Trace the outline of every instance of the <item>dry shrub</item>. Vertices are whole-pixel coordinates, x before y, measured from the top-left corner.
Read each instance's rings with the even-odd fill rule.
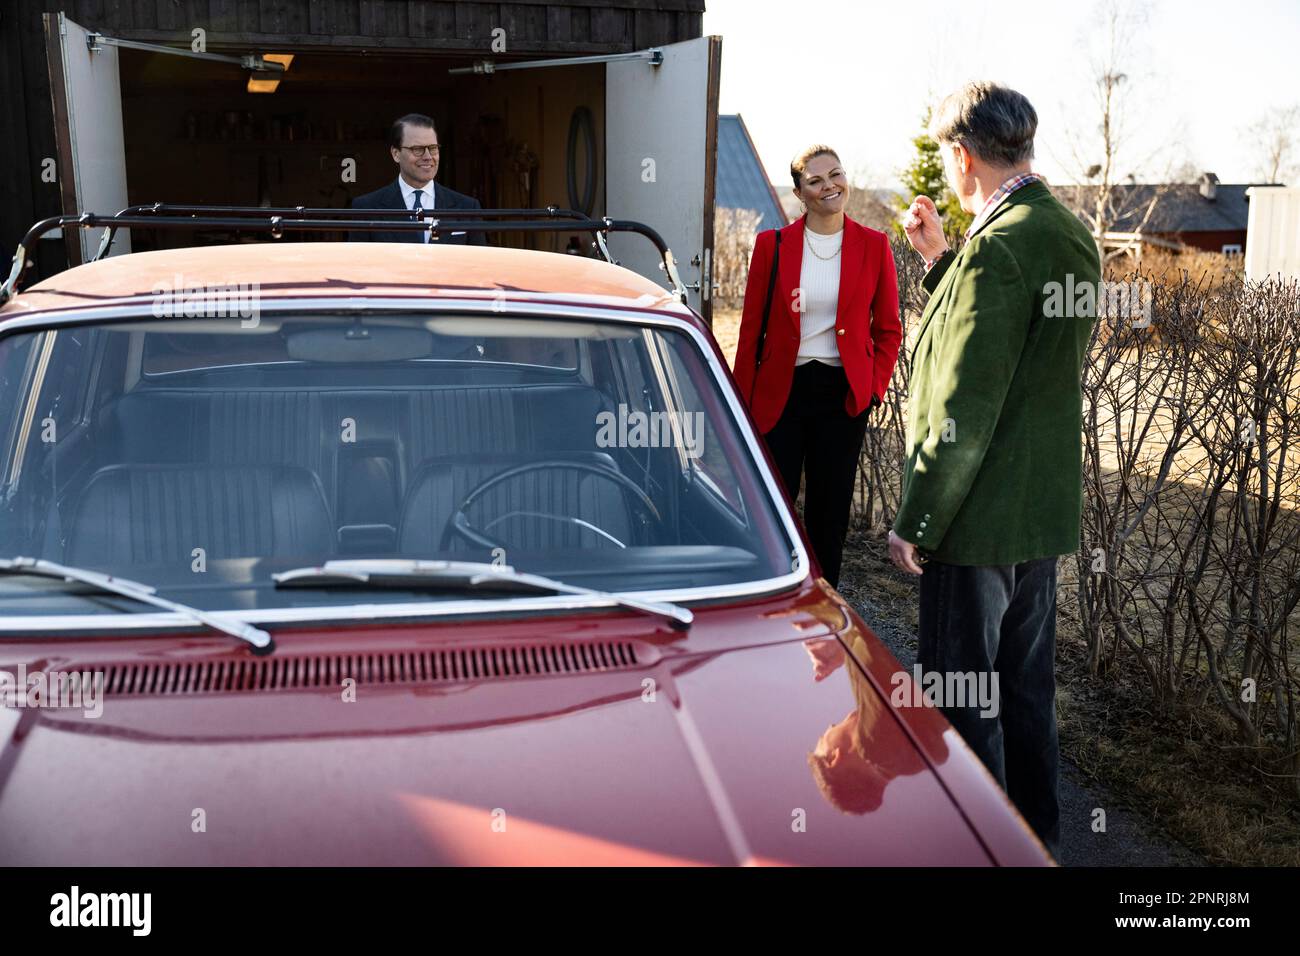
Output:
[[[1109,276],[1117,276],[1137,271],[1160,278],[1163,283],[1178,282],[1185,278],[1213,289],[1225,284],[1232,286],[1240,283],[1244,278],[1244,255],[1228,255],[1189,248],[1182,251],[1152,247],[1144,250],[1140,261],[1136,262],[1124,257],[1112,261],[1107,270]]]
[[[715,309],[738,309],[742,307],[752,249],[761,221],[761,215],[753,210],[718,207],[715,212],[713,264],[715,288],[713,293]]]
[[[1099,322],[1085,371],[1083,547],[1078,556],[1078,606],[1093,674],[1106,674],[1118,667],[1135,669],[1157,705],[1164,710],[1215,707],[1232,719],[1238,737],[1266,772],[1282,778],[1300,801],[1300,754],[1296,706],[1300,699],[1300,679],[1290,638],[1300,619],[1300,299],[1295,285],[1238,282],[1206,290],[1202,279],[1154,280],[1153,320],[1148,330],[1121,321]]]

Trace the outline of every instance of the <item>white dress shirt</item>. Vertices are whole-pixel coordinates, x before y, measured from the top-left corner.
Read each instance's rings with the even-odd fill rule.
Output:
[[[398,183],[407,210],[414,209],[416,187],[410,185],[399,174]],[[422,193],[420,197],[420,204],[423,209],[433,209],[435,205],[435,192],[434,181],[430,180],[422,189]],[[427,231],[422,236],[422,242],[426,243],[430,242],[430,235]]]

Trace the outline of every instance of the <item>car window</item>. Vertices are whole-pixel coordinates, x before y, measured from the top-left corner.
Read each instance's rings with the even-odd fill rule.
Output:
[[[414,600],[411,593],[276,590],[272,574],[339,558],[454,559],[497,563],[585,586],[625,592],[707,589],[714,593],[787,575],[791,547],[782,513],[697,342],[684,331],[584,318],[374,312],[363,315],[267,314],[252,324],[237,318],[136,320],[58,330],[44,376],[25,373],[44,333],[19,333],[0,340],[0,387],[7,407],[22,407],[35,387],[37,418],[57,418],[61,441],[28,454],[0,508],[0,556],[29,555],[145,581],[170,598],[208,609],[308,606]],[[7,581],[0,590],[0,615],[104,612],[105,601]]]
[[[13,466],[12,460],[21,430],[24,426],[22,415],[25,411],[24,388],[33,372],[34,358],[41,337],[33,334],[0,339],[0,409],[4,409],[6,413],[0,424],[0,441],[5,442],[0,448],[0,482],[7,483]]]
[[[716,427],[717,415],[708,414],[706,405],[700,393],[701,376],[684,367],[682,356],[677,350],[665,350],[665,363],[672,389],[678,404],[686,416],[691,416],[698,424],[698,434],[693,435],[687,458],[689,465],[710,491],[718,495],[735,513],[738,518],[744,519],[744,497],[741,492],[741,484],[729,460]]]
[[[50,353],[39,365],[37,371],[40,387],[37,417],[43,421],[55,423],[54,435],[55,441],[61,440],[83,417],[85,400],[93,368],[93,344],[97,333],[93,327],[72,327],[50,332],[44,345]]]

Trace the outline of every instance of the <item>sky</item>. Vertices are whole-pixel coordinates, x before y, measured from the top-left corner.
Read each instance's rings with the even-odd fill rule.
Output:
[[[869,185],[892,186],[909,159],[925,107],[970,79],[990,79],[1025,93],[1040,116],[1034,169],[1056,183],[1081,181],[1076,155],[1098,163],[1099,113],[1090,78],[1106,37],[1094,0],[1019,2],[1004,0],[917,0],[913,2],[866,0],[705,0],[704,33],[723,36],[720,112],[741,113],[773,183],[789,185],[789,159],[804,145],[822,141],[837,149],[846,167]],[[1131,171],[1139,181],[1161,181],[1182,168],[1214,171],[1223,183],[1256,182],[1257,153],[1245,128],[1268,108],[1300,103],[1300,3],[1295,0],[1151,0],[1120,2],[1138,17],[1122,34],[1128,51],[1123,58],[1125,140],[1118,155],[1122,177]]]

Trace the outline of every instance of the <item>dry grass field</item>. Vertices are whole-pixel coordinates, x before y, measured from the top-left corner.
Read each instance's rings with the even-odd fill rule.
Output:
[[[713,333],[727,359],[729,366],[733,366],[739,331],[740,314],[739,310],[714,310],[713,317]]]

